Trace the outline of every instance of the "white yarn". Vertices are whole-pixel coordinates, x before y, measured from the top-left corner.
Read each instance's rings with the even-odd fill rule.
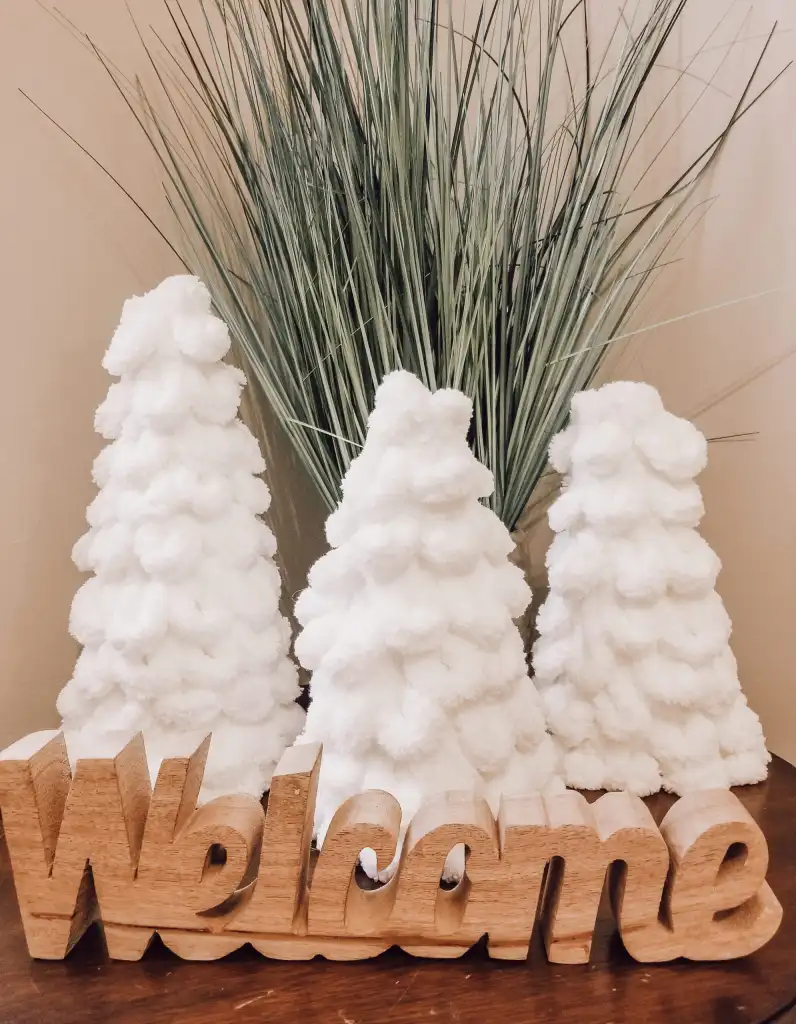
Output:
[[[721,562],[696,529],[704,510],[695,478],[708,459],[706,439],[692,424],[665,411],[656,389],[641,383],[615,382],[573,397],[570,426],[552,441],[549,461],[564,477],[563,491],[550,510],[549,523],[557,535],[548,552],[550,595],[539,612],[532,664],[550,730],[560,751],[566,784],[585,789],[626,789],[644,796],[663,788],[675,792],[759,782],[766,776],[769,759],[760,723],[742,693],[729,640],[732,624],[714,587]]]
[[[297,599],[296,615],[303,628],[296,642],[296,655],[312,673],[310,707],[303,739],[323,742],[324,751],[318,795],[316,829],[321,842],[335,809],[348,797],[369,787],[387,790],[401,802],[404,829],[424,798],[446,790],[473,790],[488,798],[495,810],[501,793],[563,788],[556,774],[556,759],[537,694],[527,674],[522,639],[512,619],[522,614],[531,597],[521,571],[506,559],[513,546],[506,527],[478,500],[492,493],[492,474],[474,458],[466,439],[473,404],[461,392],[445,389],[431,394],[413,374],[401,371],[387,375],[377,393],[365,444],[344,478],[342,502],[326,523],[330,550],[311,569],[308,588]],[[449,857],[446,873],[455,878],[461,875],[462,858]],[[378,873],[372,850],[362,863],[371,875]],[[395,865],[378,865],[382,879],[389,876]]]
[[[265,467],[258,444],[237,414],[245,378],[240,370],[221,361],[231,343],[226,325],[212,314],[208,289],[195,277],[172,276],[148,294],[128,300],[102,365],[119,378],[97,411],[94,426],[110,442],[95,460],[93,473],[99,492],[87,510],[88,532],[76,543],[72,557],[79,570],[95,574],[75,594],[69,629],[83,647],[72,677],[57,700],[71,757],[112,756],[139,730],[143,731],[153,780],[163,757],[189,754],[212,731],[212,738],[201,800],[238,792],[259,796],[267,789],[277,760],[302,728],[304,715],[294,701],[299,692],[296,669],[289,657],[290,628],[278,608],[281,580],[273,559],[277,546],[271,530],[259,517],[270,505],[270,493],[259,475]]]

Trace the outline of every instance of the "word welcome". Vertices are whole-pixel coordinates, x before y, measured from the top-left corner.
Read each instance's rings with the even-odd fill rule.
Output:
[[[728,791],[705,791],[680,798],[658,828],[643,801],[627,793],[609,793],[590,805],[576,791],[554,796],[504,797],[496,820],[485,801],[467,793],[448,793],[423,805],[409,825],[394,878],[371,892],[359,886],[355,869],[361,850],[371,847],[382,866],[394,859],[402,817],[397,801],[386,792],[368,791],[346,801],[335,814],[317,860],[310,847],[321,752],[319,745],[297,745],[287,750],[274,775],[266,812],[258,800],[240,795],[219,798],[196,809],[210,738],[191,757],[165,760],[152,790],[142,737],[136,737],[113,759],[79,760],[72,775],[63,736],[55,735],[30,753],[21,742],[0,755],[0,809],[29,952],[35,958],[63,959],[93,921],[101,921],[110,958],[139,960],[156,933],[181,958],[203,960],[217,959],[248,943],[267,957],[283,959],[363,959],[397,945],[415,956],[459,957],[486,934],[490,957],[525,960],[537,914],[548,958],[555,963],[587,963],[605,876],[619,932],[629,955],[642,962],[729,959],[751,954],[775,935],[783,910],[765,880],[769,856],[764,835],[737,798]],[[439,878],[447,855],[456,844],[466,844],[466,873],[455,889],[442,889]]]

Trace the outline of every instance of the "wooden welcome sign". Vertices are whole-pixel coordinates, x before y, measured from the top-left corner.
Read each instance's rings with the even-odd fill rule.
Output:
[[[763,834],[733,793],[706,791],[679,799],[658,829],[643,801],[626,793],[609,793],[590,806],[579,793],[504,799],[496,822],[486,802],[466,793],[450,793],[425,805],[411,821],[395,877],[383,887],[366,892],[354,874],[360,850],[372,847],[383,865],[394,857],[401,819],[399,804],[387,793],[372,791],[351,798],[337,812],[311,872],[311,832],[321,752],[317,745],[296,745],[287,751],[275,773],[266,812],[255,798],[229,795],[196,809],[210,739],[190,758],[165,761],[152,791],[141,737],[134,738],[115,758],[79,761],[72,776],[63,737],[57,734],[34,751],[17,744],[0,756],[0,807],[29,953],[37,958],[62,959],[94,920],[101,921],[111,958],[139,960],[156,932],[179,957],[195,960],[217,959],[248,943],[265,956],[292,961],[320,955],[337,961],[369,958],[396,944],[416,956],[457,957],[486,934],[491,957],[520,960],[525,958],[538,912],[548,958],[555,963],[587,963],[603,884],[608,871],[612,906],[625,947],[640,962],[728,959],[751,954],[775,935],[783,910],[765,880],[769,854]],[[463,842],[468,850],[465,878],[451,891],[440,887],[441,868],[451,848]]]

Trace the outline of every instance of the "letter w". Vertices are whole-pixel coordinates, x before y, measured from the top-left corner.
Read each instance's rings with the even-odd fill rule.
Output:
[[[0,758],[0,808],[28,949],[33,958],[62,959],[98,916],[98,902],[106,912],[127,896],[134,881],[151,794],[143,741],[139,734],[115,758],[79,761],[72,779],[64,738],[60,733],[31,753],[12,746]],[[15,748],[26,757],[15,757]]]

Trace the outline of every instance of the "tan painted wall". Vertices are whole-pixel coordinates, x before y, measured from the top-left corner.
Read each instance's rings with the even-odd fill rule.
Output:
[[[99,365],[125,298],[180,270],[178,262],[120,191],[19,93],[21,88],[82,143],[131,190],[147,211],[157,211],[165,223],[167,212],[149,150],[97,60],[33,0],[0,0],[0,119],[4,140],[0,174],[0,289],[4,358],[0,383],[0,478],[3,482],[2,525],[0,532],[0,746],[35,728],[58,724],[53,701],[72,670],[77,649],[66,630],[70,603],[81,578],[70,562],[71,546],[83,531],[85,509],[92,496],[91,463],[102,442],[93,432],[93,413],[111,382]],[[298,591],[307,563],[319,552],[320,524],[310,492],[283,446],[268,456],[275,484],[274,518],[286,564],[289,591]],[[88,31],[120,67],[141,71],[145,64],[123,0],[65,0],[56,5],[76,24]],[[140,23],[166,25],[162,0],[136,0],[131,5]],[[290,490],[279,483],[290,478]]]
[[[749,441],[711,443],[708,468],[701,479],[707,512],[703,532],[725,563],[717,585],[734,623],[732,643],[748,698],[763,720],[771,748],[796,763],[796,650],[792,642],[792,617],[796,604],[796,369],[796,119],[796,71],[794,67],[739,127],[703,192],[718,199],[685,249],[665,288],[650,302],[640,321],[648,324],[777,287],[777,293],[675,323],[637,339],[613,369],[615,375],[646,380],[658,386],[670,410],[693,419],[709,438],[756,431]],[[763,33],[778,19],[779,29],[766,66],[773,71],[796,57],[796,5],[790,0],[760,0],[741,36],[747,38],[716,80],[716,86],[737,94],[739,75],[754,58]],[[749,4],[693,3],[693,18],[680,46],[683,56],[693,53],[724,11],[730,10],[728,24],[716,40],[730,37],[741,25]],[[682,146],[689,147],[704,126],[697,117],[686,131]],[[715,89],[711,91],[717,109],[727,110],[730,100]]]
[[[100,445],[92,430],[93,411],[109,385],[99,363],[124,299],[179,268],[174,259],[117,189],[17,92],[23,88],[125,182],[147,209],[165,214],[149,153],[95,60],[32,0],[0,0],[0,118],[4,139],[0,176],[0,299],[3,311],[3,372],[0,378],[0,478],[4,482],[0,538],[0,744],[56,721],[53,699],[70,672],[76,651],[66,631],[69,604],[80,578],[69,562],[70,547],[82,530],[85,507],[92,495],[89,466]],[[796,466],[793,455],[796,439],[796,359],[786,359],[796,340],[792,282],[796,273],[795,132],[785,129],[796,105],[796,74],[739,133],[709,186],[722,197],[644,313],[646,324],[771,287],[784,287],[778,294],[653,331],[622,354],[614,372],[655,382],[672,411],[691,416],[711,436],[756,430],[753,442],[715,443],[703,482],[708,512],[704,531],[725,562],[720,588],[735,622],[734,644],[749,697],[761,714],[774,750],[796,761],[796,701],[790,679],[796,666],[790,634],[790,612],[796,605]],[[319,518],[306,485],[279,444],[269,457],[277,500],[276,521],[291,592],[299,588],[304,568],[319,549]],[[61,0],[59,6],[73,21],[88,30],[121,66],[140,70],[144,64],[122,0]],[[796,54],[796,21],[791,0],[760,0],[748,36],[778,15],[782,29],[773,64]],[[163,22],[162,0],[135,0],[132,7],[141,23]],[[697,3],[697,21],[712,24],[726,0]],[[696,23],[687,30],[682,52],[692,53],[706,32]],[[731,87],[740,71],[732,63],[722,83]]]

